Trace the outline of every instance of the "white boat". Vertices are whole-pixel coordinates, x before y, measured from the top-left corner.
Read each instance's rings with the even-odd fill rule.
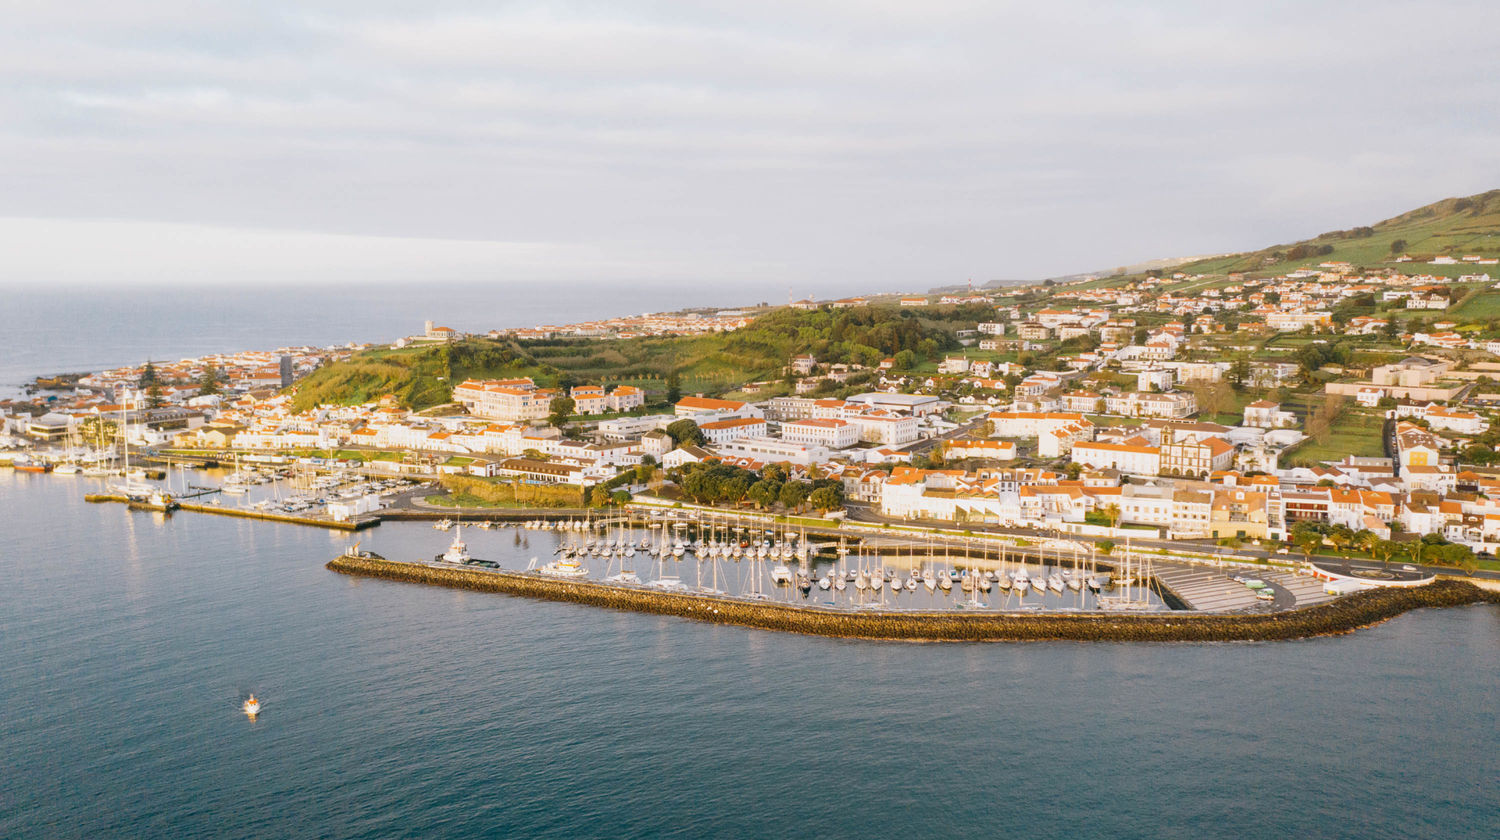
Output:
[[[938,586],[945,592],[951,591],[953,586],[952,578],[947,575],[938,576]]]
[[[53,473],[59,475],[73,475],[78,474],[83,470],[75,463],[66,462],[55,465]]]
[[[261,704],[252,693],[249,698],[242,705],[243,712],[248,716],[252,718],[258,715],[261,709]]]
[[[445,531],[453,527],[454,524],[452,520],[444,519],[433,524],[433,528],[441,531]]]
[[[438,559],[444,562],[460,564],[467,564],[471,558],[464,543],[461,538],[461,526],[455,532],[454,538],[448,549]]]
[[[1014,591],[1020,594],[1024,594],[1030,589],[1031,583],[1029,575],[1024,569],[1018,571],[1013,575],[1012,584]]]
[[[913,576],[906,579],[904,587],[907,591],[915,591],[918,587],[917,579]]]
[[[1064,590],[1064,581],[1061,575],[1054,572],[1048,577],[1047,582],[1048,587],[1054,591],[1060,593]]]
[[[792,581],[792,573],[789,567],[784,564],[777,564],[772,570],[771,575],[773,582],[778,585],[790,584]]]
[[[574,579],[586,577],[587,571],[576,558],[562,558],[562,559],[546,564],[539,569],[541,573],[550,576]]]

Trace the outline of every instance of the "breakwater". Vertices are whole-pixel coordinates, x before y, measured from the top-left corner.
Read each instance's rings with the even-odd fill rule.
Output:
[[[1277,613],[1232,615],[1175,612],[1154,614],[1076,613],[889,612],[832,609],[654,590],[648,588],[549,578],[540,574],[443,567],[390,561],[375,555],[342,555],[326,565],[330,570],[344,574],[521,596],[772,630],[844,638],[915,641],[1132,641],[1155,642],[1273,641],[1346,633],[1376,624],[1412,609],[1500,602],[1500,595],[1459,581],[1441,581],[1419,588],[1370,590],[1321,605]]]
[[[354,532],[380,524],[379,515],[364,516],[346,521],[337,521],[322,517],[305,517],[292,514],[277,513],[246,509],[173,501],[169,506],[142,501],[117,494],[85,494],[85,501],[92,503],[125,503],[132,509],[159,512],[181,511],[277,522]]]

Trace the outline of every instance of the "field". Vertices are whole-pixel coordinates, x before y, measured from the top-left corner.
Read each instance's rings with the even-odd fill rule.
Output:
[[[1385,457],[1383,438],[1384,420],[1380,413],[1351,406],[1333,426],[1322,442],[1309,439],[1287,450],[1281,456],[1281,465],[1285,467],[1294,463],[1310,463],[1341,460],[1347,455],[1366,457]],[[1322,401],[1321,395],[1298,395],[1288,401],[1284,407],[1306,417],[1310,405],[1314,407]]]
[[[1500,266],[1430,265],[1427,260],[1438,255],[1460,256],[1475,254],[1487,257],[1500,256],[1500,189],[1465,198],[1445,199],[1363,229],[1331,232],[1312,239],[1188,264],[1179,270],[1189,273],[1220,274],[1242,271],[1283,273],[1329,261],[1343,261],[1362,266],[1391,268],[1406,274],[1428,274],[1450,277],[1483,272],[1500,279]],[[1313,252],[1298,258],[1289,258],[1298,246]],[[1395,263],[1394,258],[1404,253],[1416,258],[1411,262]],[[1316,249],[1331,247],[1331,253],[1317,254]],[[1404,244],[1400,249],[1392,249],[1397,240]]]
[[[1442,314],[1447,314],[1456,319],[1479,320],[1500,317],[1500,291],[1483,291],[1459,305]]]

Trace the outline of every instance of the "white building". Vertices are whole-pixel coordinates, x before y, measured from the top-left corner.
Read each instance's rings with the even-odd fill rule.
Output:
[[[758,418],[734,418],[725,420],[702,423],[699,427],[711,445],[721,445],[740,438],[764,436],[768,430],[765,420]]]
[[[804,466],[828,461],[832,454],[824,447],[798,443],[767,437],[737,439],[716,448],[721,456],[735,458],[744,458],[765,463],[779,463],[784,462]]]
[[[786,441],[799,444],[819,446],[834,450],[848,448],[860,440],[860,429],[852,423],[839,419],[808,419],[784,423],[781,427],[781,436]]]
[[[1071,456],[1073,461],[1091,468],[1111,468],[1128,474],[1153,476],[1159,474],[1161,461],[1160,449],[1156,447],[1127,443],[1078,442],[1073,445]]]

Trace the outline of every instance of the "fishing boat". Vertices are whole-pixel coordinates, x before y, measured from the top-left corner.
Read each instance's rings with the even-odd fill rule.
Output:
[[[243,712],[248,716],[252,718],[256,717],[261,710],[261,704],[252,693],[247,700],[245,700],[242,706]]]

